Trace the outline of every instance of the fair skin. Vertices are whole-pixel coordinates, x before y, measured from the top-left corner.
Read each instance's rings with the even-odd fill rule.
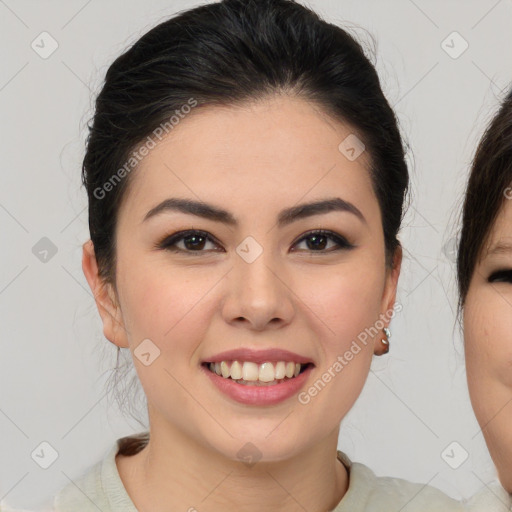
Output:
[[[497,467],[501,482],[508,492],[512,493],[512,334],[512,201],[505,201],[485,244],[471,280],[464,308],[464,335],[466,351],[467,376],[471,399],[476,416],[481,427],[491,455]]]
[[[148,337],[162,352],[149,367],[132,358],[147,397],[151,439],[147,447],[132,457],[118,455],[116,460],[121,479],[138,510],[155,512],[195,508],[201,512],[228,511],[332,511],[348,488],[348,473],[336,457],[340,422],[358,398],[368,374],[374,350],[382,336],[376,335],[308,404],[300,404],[296,395],[270,407],[241,404],[220,393],[199,368],[202,360],[222,351],[241,347],[286,349],[310,358],[316,364],[304,388],[311,386],[350,346],[360,332],[374,325],[379,316],[393,308],[402,250],[396,252],[392,268],[386,266],[381,214],[367,168],[366,153],[350,162],[337,147],[354,130],[324,114],[318,107],[299,99],[283,96],[241,106],[209,107],[190,114],[139,164],[120,209],[116,237],[117,244],[116,289],[100,281],[91,242],[84,243],[83,268],[103,320],[104,335],[114,344],[133,350]],[[165,211],[143,220],[148,211],[170,197],[203,201],[230,212],[239,223],[231,225],[181,212]],[[346,210],[317,213],[278,227],[276,218],[283,208],[338,197],[354,206],[361,215]],[[199,247],[185,238],[176,243],[185,253],[155,247],[162,239],[185,229],[200,229],[215,238]],[[318,229],[331,230],[354,246],[349,249],[328,238],[318,250],[305,233]],[[250,264],[237,254],[236,247],[249,235],[263,248],[263,253]],[[250,468],[236,456],[245,443],[253,443],[262,458]]]

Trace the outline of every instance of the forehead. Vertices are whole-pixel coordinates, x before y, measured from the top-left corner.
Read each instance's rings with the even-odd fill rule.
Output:
[[[484,257],[493,255],[512,254],[512,200],[505,198],[494,223],[489,232],[488,238],[482,253]]]
[[[147,206],[172,194],[223,204],[257,207],[282,208],[283,204],[333,195],[348,195],[352,201],[371,202],[367,207],[378,207],[368,169],[369,156],[361,145],[354,148],[363,152],[356,158],[346,151],[347,143],[362,142],[351,127],[331,118],[319,107],[301,99],[285,96],[273,97],[242,105],[197,107],[176,126],[140,163],[129,186],[128,194],[137,197],[136,207]]]

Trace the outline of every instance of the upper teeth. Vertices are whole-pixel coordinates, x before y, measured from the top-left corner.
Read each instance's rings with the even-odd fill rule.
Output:
[[[256,381],[269,382],[276,380],[295,377],[300,373],[301,367],[301,363],[287,362],[282,361],[276,362],[266,362],[259,364],[252,362],[226,361],[209,363],[210,370],[220,376],[227,378],[231,377],[234,380]]]

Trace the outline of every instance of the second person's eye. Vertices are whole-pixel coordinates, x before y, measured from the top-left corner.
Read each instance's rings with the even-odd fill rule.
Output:
[[[488,278],[488,282],[490,283],[503,282],[508,283],[512,283],[512,269],[503,269],[492,273]]]

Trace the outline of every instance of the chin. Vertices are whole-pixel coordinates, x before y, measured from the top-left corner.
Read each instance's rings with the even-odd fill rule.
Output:
[[[233,461],[242,461],[251,465],[257,462],[276,462],[285,461],[297,456],[300,451],[301,447],[292,437],[288,437],[288,442],[278,436],[273,440],[265,439],[266,433],[254,436],[246,435],[232,439],[228,446],[212,446],[221,456]]]

